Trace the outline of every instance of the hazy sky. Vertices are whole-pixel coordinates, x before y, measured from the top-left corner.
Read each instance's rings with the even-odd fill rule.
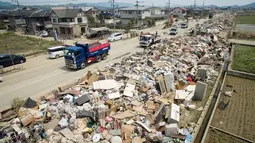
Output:
[[[107,2],[110,0],[19,0],[20,4],[27,5],[38,4],[56,4],[75,3],[84,3],[88,2],[92,3],[97,2]],[[243,5],[248,4],[254,2],[254,0],[205,0],[205,5],[216,5],[220,6],[235,5]],[[154,3],[155,6],[165,6],[168,1],[169,0],[142,0],[140,1],[144,1],[144,5],[151,5]],[[194,0],[171,0],[171,4],[172,6],[177,5],[189,6],[194,4]],[[114,1],[118,2],[135,3],[135,0],[116,0]],[[203,0],[196,0],[196,4],[198,5],[202,5],[203,4]],[[3,1],[9,1],[7,2],[16,1],[14,0],[0,0]]]

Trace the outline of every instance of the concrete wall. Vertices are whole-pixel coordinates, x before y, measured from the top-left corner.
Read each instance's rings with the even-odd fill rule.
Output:
[[[131,19],[121,19],[122,24],[128,24]]]
[[[151,12],[148,10],[144,11],[143,11],[142,15],[142,19],[146,18],[147,17],[151,16]]]
[[[163,25],[167,20],[159,20],[161,21],[156,21],[155,24],[155,26]]]
[[[227,73],[229,75],[240,77],[248,79],[255,80],[255,74],[243,72],[234,70],[228,70]]]
[[[76,24],[78,25],[74,25],[73,30],[73,36],[78,37],[82,36],[81,35],[81,29],[80,25]]]
[[[200,116],[195,128],[192,133],[192,138],[191,143],[194,143],[196,138],[197,138],[198,133],[201,128],[202,124],[203,124],[204,120],[209,108],[215,93],[216,93],[216,90],[220,81],[221,75],[222,77],[223,70],[223,66],[222,66],[218,76],[215,83],[212,91],[210,95],[208,100],[207,100],[206,104],[203,108],[203,110]]]

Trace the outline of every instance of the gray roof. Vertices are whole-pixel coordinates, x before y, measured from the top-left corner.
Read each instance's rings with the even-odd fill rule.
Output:
[[[14,11],[10,11],[8,15],[9,16],[14,16],[14,17],[18,16],[29,17],[32,13],[36,11],[37,10],[16,10]]]
[[[156,15],[146,16],[147,17],[154,18],[167,17],[169,16],[167,15],[160,14]]]
[[[53,12],[60,18],[69,18],[76,17],[78,13],[82,12],[82,10],[80,9],[52,9]]]
[[[153,6],[152,7],[148,7],[148,9],[157,9],[164,10],[164,8]]]
[[[137,10],[137,7],[128,7],[126,8],[122,8],[119,10]],[[138,7],[138,10],[146,10],[150,7]]]
[[[32,13],[29,17],[49,17],[51,12],[51,10],[50,9],[47,9],[43,10],[38,10]]]
[[[86,12],[90,10],[91,9],[93,9],[92,5],[91,7],[81,7],[82,10]]]

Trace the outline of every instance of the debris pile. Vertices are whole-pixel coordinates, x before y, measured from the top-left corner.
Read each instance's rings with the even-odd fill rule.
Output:
[[[218,34],[220,31],[228,29],[228,30],[231,29],[232,23],[233,20],[235,16],[233,14],[229,13],[225,13],[221,15],[216,15],[213,19],[206,21],[202,24],[196,24],[196,28],[195,28],[190,31],[192,35],[197,35],[197,34],[201,35],[210,34]]]
[[[40,101],[35,101],[29,98],[25,102],[23,107],[16,109],[11,109],[1,112],[0,120],[2,121],[1,137],[3,141],[19,142],[59,142],[63,143],[82,142],[124,143],[159,142],[165,143],[173,141],[181,141],[190,142],[191,138],[191,134],[195,126],[196,120],[191,119],[193,110],[203,111],[202,103],[206,95],[208,83],[212,82],[218,76],[218,70],[223,64],[225,53],[228,52],[228,44],[222,39],[215,34],[208,33],[203,36],[199,35],[195,37],[179,37],[172,39],[166,39],[159,43],[143,51],[124,58],[120,62],[107,65],[105,68],[94,73],[89,72],[80,80],[78,84],[64,91],[60,88],[53,96],[48,98],[42,97]],[[202,101],[198,104],[194,101]]]

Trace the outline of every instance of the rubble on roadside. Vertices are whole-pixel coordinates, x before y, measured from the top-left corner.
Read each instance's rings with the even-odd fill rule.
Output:
[[[208,82],[212,82],[218,75],[218,69],[222,66],[226,52],[227,54],[229,44],[223,39],[217,36],[217,32],[213,33],[208,32],[203,35],[199,35],[192,37],[187,36],[170,39],[166,39],[150,48],[143,51],[124,58],[119,62],[107,65],[105,68],[93,73],[89,72],[80,80],[78,84],[69,89],[62,91],[61,89],[51,97],[47,98],[43,97],[40,101],[35,101],[29,98],[25,102],[24,107],[14,110],[10,109],[2,112],[0,117],[1,125],[1,139],[12,142],[24,141],[31,142],[59,142],[64,143],[83,142],[122,143],[160,142],[164,143],[173,142],[190,142],[192,132],[195,127],[195,122],[183,122],[183,119],[189,118],[189,112],[196,110],[200,112],[204,107],[198,107],[191,101],[201,102],[205,100]],[[226,26],[231,25],[227,22],[220,22],[229,18],[225,17],[217,22],[205,23],[206,27],[214,30],[217,25]]]

